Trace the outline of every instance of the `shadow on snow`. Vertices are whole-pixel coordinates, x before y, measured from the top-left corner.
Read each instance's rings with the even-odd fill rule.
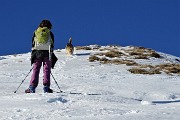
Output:
[[[152,101],[152,103],[159,104],[165,104],[172,103],[176,103],[180,102],[180,100],[173,100],[171,101]]]
[[[4,57],[0,57],[0,60],[7,59]]]
[[[67,103],[69,101],[61,97],[58,98],[52,98],[47,101],[49,103],[59,102],[63,103]]]
[[[82,56],[90,55],[90,53],[78,53],[73,55]]]

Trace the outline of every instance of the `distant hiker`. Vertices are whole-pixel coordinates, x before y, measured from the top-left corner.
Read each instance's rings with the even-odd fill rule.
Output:
[[[43,89],[45,93],[52,93],[53,91],[54,90],[50,89],[50,80],[51,68],[53,68],[55,63],[57,60],[57,59],[53,52],[54,46],[54,36],[52,32],[51,31],[52,25],[50,21],[48,20],[42,20],[37,29],[33,34],[32,41],[32,45],[31,62],[31,66],[33,63],[33,71],[30,82],[29,88],[26,91],[25,89],[25,93],[35,93],[35,90],[38,85],[39,81],[39,77],[40,69],[43,62],[43,83],[44,87]]]

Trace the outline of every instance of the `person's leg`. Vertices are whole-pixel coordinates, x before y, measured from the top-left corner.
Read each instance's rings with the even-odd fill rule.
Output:
[[[52,93],[53,92],[50,88],[50,80],[51,66],[51,62],[48,58],[44,58],[43,63],[43,68],[44,76],[43,81],[44,89],[43,87],[45,94],[47,92],[48,93]]]
[[[44,75],[43,82],[44,88],[44,92],[48,92],[51,93],[52,91],[50,88],[50,79],[51,67],[51,63],[49,59],[48,58],[44,58],[43,63],[43,69]]]
[[[32,89],[33,92],[35,92],[35,89],[38,85],[39,81],[39,77],[40,69],[42,65],[42,60],[38,59],[37,58],[34,62],[33,67],[33,72],[31,77],[30,86],[29,88]]]

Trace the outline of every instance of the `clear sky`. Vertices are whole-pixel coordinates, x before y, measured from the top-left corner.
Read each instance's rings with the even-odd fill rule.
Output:
[[[0,32],[0,55],[31,52],[31,42],[32,34],[39,24],[43,19],[48,19],[52,22],[53,26],[52,32],[54,33],[55,37],[55,49],[60,49],[64,48],[70,36],[72,36],[74,46],[80,46],[85,45],[96,44],[103,45],[114,44],[122,46],[132,45],[137,46],[142,46],[156,50],[162,52],[174,55],[180,57],[180,0],[0,0],[0,23],[1,27]]]

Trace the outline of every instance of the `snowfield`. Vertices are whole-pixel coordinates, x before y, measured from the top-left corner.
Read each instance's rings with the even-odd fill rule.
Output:
[[[128,66],[124,64],[119,65],[111,64],[101,64],[99,61],[95,62],[89,62],[89,56],[100,51],[96,50],[76,50],[73,56],[67,56],[64,49],[54,51],[58,59],[54,69],[52,69],[52,73],[61,89],[64,93],[57,93],[60,91],[51,75],[51,88],[56,92],[52,93],[43,93],[42,76],[43,76],[42,69],[40,75],[40,82],[35,94],[25,94],[24,91],[29,87],[30,78],[32,73],[29,74],[16,93],[14,92],[28,73],[32,67],[30,64],[30,59],[31,53],[27,53],[14,55],[0,56],[0,120],[180,120],[180,75],[176,74],[170,75],[165,73],[149,75],[147,74],[132,74],[127,70],[133,66]],[[149,64],[156,65],[164,63],[173,63],[180,64],[180,58],[162,53],[158,52],[164,58],[151,58],[147,60],[139,59],[135,61],[142,64]],[[128,47],[119,47],[119,49],[126,50],[131,48],[127,46]],[[102,46],[105,48],[108,46]]]

